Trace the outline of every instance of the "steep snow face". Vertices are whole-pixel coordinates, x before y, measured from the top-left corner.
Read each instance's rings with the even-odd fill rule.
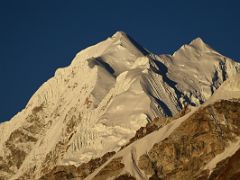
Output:
[[[4,179],[14,179],[31,177],[36,179],[56,165],[69,164],[78,165],[93,158],[99,157],[107,152],[116,151],[135,135],[136,130],[158,116],[172,116],[182,109],[185,103],[197,104],[205,101],[223,81],[237,72],[238,64],[212,50],[199,39],[195,40],[189,45],[185,45],[172,56],[158,56],[148,53],[123,32],[117,32],[111,37],[78,53],[72,62],[70,66],[56,70],[55,76],[42,85],[32,97],[24,110],[16,115],[11,121],[1,124],[0,151],[0,166],[4,165],[5,169],[0,169],[0,177]]]
[[[133,40],[129,37],[123,32],[117,32],[110,38],[96,45],[86,49],[78,53],[76,57],[72,63],[74,65],[76,65],[84,59],[93,58],[97,58],[98,61],[103,63],[103,65],[107,66],[113,74],[118,75],[123,72],[128,70],[131,69],[137,58],[143,56],[147,54],[147,52],[142,48]]]
[[[237,74],[231,77],[224,82],[219,88],[209,99],[206,104],[210,104],[222,99],[236,99],[240,98],[240,73],[237,73]]]
[[[226,57],[223,56],[211,48],[206,44],[199,38],[197,38],[188,45],[184,45],[177,51],[171,56],[167,55],[153,56],[158,60],[162,70],[166,75],[170,79],[177,89],[177,91],[183,93],[182,95],[185,102],[195,105],[199,104],[206,101],[215,91],[227,78],[232,76],[238,72],[240,72],[240,68],[239,64]]]
[[[116,34],[104,41],[98,44],[80,52],[75,58],[69,67],[58,69],[55,74],[55,76],[41,86],[37,92],[31,98],[25,109],[9,122],[1,124],[3,135],[0,142],[1,150],[0,155],[2,158],[0,163],[3,165],[9,164],[6,168],[0,172],[1,177],[8,179],[12,176],[13,179],[25,176],[31,172],[37,178],[42,172],[46,171],[57,164],[78,164],[88,161],[92,158],[98,157],[109,151],[116,151],[134,135],[136,130],[143,126],[152,118],[158,114],[157,109],[152,110],[151,106],[152,102],[150,97],[142,86],[143,76],[148,73],[149,63],[149,59],[143,56],[146,52],[133,41],[128,38],[127,35],[121,32],[117,32]],[[20,136],[20,142],[13,137]],[[16,160],[17,156],[23,156],[17,162]],[[33,140],[29,144],[29,139]],[[10,160],[8,157],[14,157]]]

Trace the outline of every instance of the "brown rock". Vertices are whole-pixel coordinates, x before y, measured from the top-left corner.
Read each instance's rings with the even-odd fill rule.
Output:
[[[154,174],[153,165],[151,161],[152,160],[150,160],[148,155],[145,154],[141,156],[138,161],[138,167],[142,170],[143,170],[146,175],[152,175]]]

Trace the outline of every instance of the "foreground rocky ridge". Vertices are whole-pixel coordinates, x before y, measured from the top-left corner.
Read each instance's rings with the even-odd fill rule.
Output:
[[[239,163],[240,139],[239,137],[240,133],[240,123],[239,119],[240,111],[240,99],[234,100],[222,100],[211,105],[200,108],[189,117],[184,120],[170,135],[161,141],[156,143],[149,149],[141,150],[144,154],[134,152],[134,148],[139,148],[137,144],[133,145],[125,152],[116,154],[109,163],[105,164],[96,174],[88,179],[114,179],[121,175],[129,175],[129,179],[230,179],[239,178],[239,171],[240,167]],[[121,168],[115,169],[116,164],[121,164]],[[115,160],[119,158],[119,162]],[[147,141],[145,146],[148,146]],[[132,154],[130,158],[129,154]]]
[[[152,136],[151,132],[171,125],[172,120],[166,121],[166,117],[176,116],[180,111],[184,111],[188,105],[198,106],[212,98],[212,94],[219,91],[222,97],[227,88],[233,86],[222,85],[226,81],[233,78],[240,70],[240,65],[232,60],[223,56],[208,46],[199,38],[193,41],[188,45],[183,46],[171,56],[167,55],[157,56],[144,49],[123,32],[117,32],[111,37],[78,53],[69,67],[58,69],[55,76],[42,85],[29,101],[25,109],[7,122],[0,124],[1,131],[0,144],[0,179],[25,179],[54,178],[57,172],[62,171],[61,176],[84,178],[93,173],[114,154],[131,142],[132,143],[148,134]],[[116,168],[120,174],[124,164],[118,158]],[[121,178],[126,177],[136,177],[131,173],[122,174]],[[158,116],[160,121],[153,123]],[[124,150],[131,146],[131,144],[123,149]]]

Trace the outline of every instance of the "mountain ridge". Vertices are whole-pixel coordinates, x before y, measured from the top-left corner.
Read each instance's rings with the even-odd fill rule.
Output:
[[[136,131],[157,117],[166,117],[175,115],[187,106],[199,106],[208,100],[212,95],[223,83],[227,79],[232,77],[240,71],[239,64],[209,48],[202,40],[197,39],[190,45],[183,46],[171,56],[167,55],[156,55],[142,49],[138,43],[123,32],[117,32],[111,37],[99,43],[79,52],[68,67],[57,69],[55,75],[40,87],[31,98],[23,111],[14,116],[11,121],[0,124],[2,135],[0,142],[0,165],[5,166],[5,170],[0,170],[0,178],[5,179],[16,179],[30,176],[37,179],[57,165],[71,165],[78,166],[89,161],[103,156],[109,152],[117,152],[135,135]],[[165,124],[164,118],[159,124]]]

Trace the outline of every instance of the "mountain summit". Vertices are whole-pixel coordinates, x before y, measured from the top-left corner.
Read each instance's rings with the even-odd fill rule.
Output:
[[[134,169],[132,164],[127,164],[127,160],[132,157],[122,154],[126,153],[133,156],[133,160],[138,161],[141,156],[144,161],[161,163],[154,154],[159,152],[151,149],[155,143],[159,143],[176,129],[181,126],[181,122],[192,122],[187,118],[210,101],[214,103],[222,98],[226,87],[233,87],[233,79],[237,77],[240,70],[240,64],[224,56],[212,49],[199,38],[195,39],[188,45],[184,45],[172,55],[156,55],[140,46],[137,42],[123,32],[117,32],[112,36],[97,44],[87,48],[79,52],[68,67],[57,69],[55,75],[41,86],[31,98],[26,107],[9,121],[0,124],[1,133],[0,144],[0,179],[58,179],[63,176],[69,179],[77,178],[82,179],[87,178],[106,179],[105,176],[98,176],[95,170],[101,166],[99,172],[104,169],[102,165],[116,153],[113,164],[109,160],[111,168],[122,167],[112,177],[116,177],[122,173],[126,172],[138,179],[146,179],[151,175],[156,176],[157,169],[152,169],[150,175],[146,175],[145,170],[138,169]],[[144,136],[154,130],[158,130],[141,141],[136,141],[135,145],[127,145],[137,139],[139,133]],[[167,143],[176,143],[173,134]],[[142,157],[145,152],[152,152],[152,156]],[[189,107],[195,107],[187,115],[181,118],[189,109]],[[165,170],[162,177],[167,177],[166,172],[173,172]],[[176,134],[176,137],[183,132],[179,130]],[[157,126],[151,126],[157,119]],[[58,172],[65,172],[58,176]],[[239,96],[238,91],[234,96]],[[237,84],[235,89],[239,90]],[[127,171],[129,167],[132,171]]]
[[[202,40],[204,39],[202,39],[199,37],[191,41],[189,45],[194,47],[198,49],[207,50],[205,49],[210,49],[210,47]]]

